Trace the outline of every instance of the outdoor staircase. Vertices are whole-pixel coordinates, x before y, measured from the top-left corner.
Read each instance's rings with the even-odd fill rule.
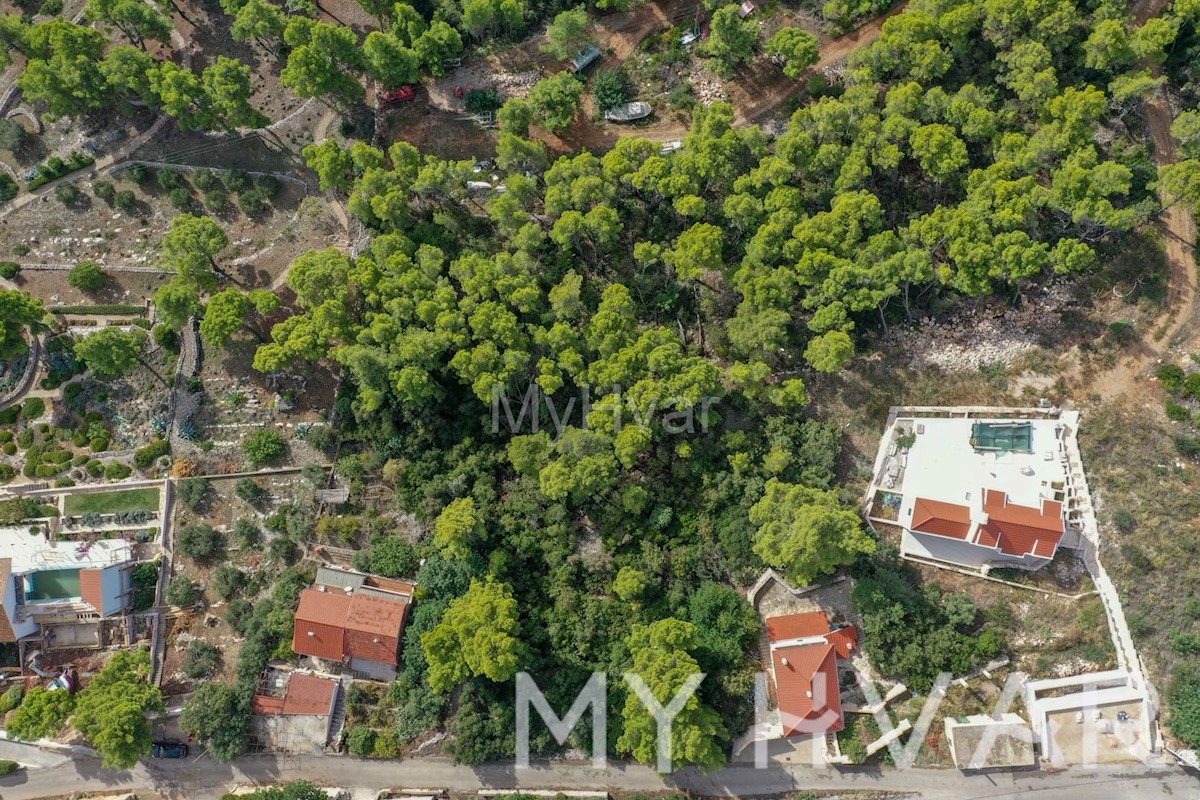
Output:
[[[346,687],[343,679],[339,684],[328,730],[328,736],[325,747],[336,747],[340,739],[345,722],[346,711],[345,704]]]

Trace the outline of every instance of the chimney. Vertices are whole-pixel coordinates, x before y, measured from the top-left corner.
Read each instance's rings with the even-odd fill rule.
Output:
[[[784,666],[788,666],[790,665],[788,659],[784,656],[781,660],[782,665]]]
[[[315,632],[311,630],[307,632],[307,636],[310,637],[314,637],[315,639]]]
[[[374,637],[373,639],[373,643],[376,644],[380,644],[381,641],[379,637]]]
[[[812,691],[807,689],[806,693],[806,697],[810,699],[813,697]]]
[[[322,593],[326,591],[326,587],[323,585],[319,585],[316,587],[318,591]]]

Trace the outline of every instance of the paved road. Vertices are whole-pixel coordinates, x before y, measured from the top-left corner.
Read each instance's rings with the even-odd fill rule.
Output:
[[[4,800],[33,800],[72,793],[158,789],[170,797],[192,800],[216,799],[233,783],[267,784],[303,778],[325,785],[372,790],[389,787],[444,788],[460,792],[474,792],[481,788],[508,789],[617,789],[627,791],[650,791],[677,788],[703,795],[724,796],[770,795],[803,790],[880,791],[907,793],[931,800],[974,800],[1012,798],[1044,800],[1142,800],[1161,797],[1176,800],[1200,800],[1200,780],[1178,768],[1116,767],[1049,772],[965,776],[950,770],[899,770],[878,768],[839,771],[775,767],[765,770],[733,766],[707,777],[688,770],[663,779],[646,767],[616,763],[602,773],[583,763],[536,763],[531,770],[515,772],[511,765],[495,764],[472,768],[433,758],[388,762],[366,762],[348,758],[311,756],[289,758],[270,756],[240,758],[236,766],[222,765],[205,757],[179,762],[157,762],[122,773],[101,769],[97,761],[82,757],[56,769],[34,769],[0,779],[0,797]]]

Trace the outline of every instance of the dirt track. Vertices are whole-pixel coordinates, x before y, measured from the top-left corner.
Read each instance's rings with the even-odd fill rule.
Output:
[[[1193,217],[1187,208],[1177,203],[1165,207],[1159,217],[1158,226],[1162,234],[1165,255],[1171,270],[1167,303],[1159,318],[1148,328],[1147,337],[1133,347],[1131,355],[1109,371],[1096,374],[1088,384],[1089,388],[1106,399],[1134,390],[1145,381],[1147,368],[1163,356],[1173,343],[1196,332],[1187,329],[1196,313],[1196,269],[1194,254],[1197,232]],[[1175,163],[1177,159],[1177,142],[1169,131],[1173,119],[1169,105],[1163,97],[1154,97],[1146,101],[1147,120],[1154,147],[1155,164],[1159,167]],[[1137,0],[1130,10],[1139,25],[1163,12],[1169,0]],[[1161,68],[1154,67],[1154,75],[1160,74]]]

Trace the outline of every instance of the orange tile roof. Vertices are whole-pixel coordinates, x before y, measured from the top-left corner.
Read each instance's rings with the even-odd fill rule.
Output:
[[[339,591],[320,591],[312,588],[302,591],[295,619],[293,651],[323,659],[340,661],[357,658],[394,665],[398,664],[398,653],[407,619],[408,603],[401,599],[358,593],[347,595]]]
[[[1022,556],[1029,554],[1044,558],[1052,558],[1064,534],[1064,525],[1061,502],[1043,499],[1041,509],[1010,503],[1004,491],[983,489],[983,509],[988,515],[988,522],[981,527],[978,543],[990,547],[995,547],[1007,555]]]
[[[773,663],[778,701],[784,737],[799,734],[816,734],[843,730],[844,723],[837,677],[835,645],[827,643],[779,648],[773,651]]]
[[[966,540],[971,528],[970,510],[966,506],[921,498],[917,498],[914,505],[913,518],[910,528],[914,531],[962,540]]]
[[[261,695],[255,695],[252,699],[253,713],[265,715],[328,715],[331,710],[337,685],[335,681],[304,674],[294,673],[289,678],[286,690],[283,698]]]
[[[12,558],[0,558],[0,643],[12,643],[16,641],[16,637],[8,616],[9,612],[7,608],[2,607],[2,602],[7,592],[7,585],[10,577]]]
[[[313,589],[306,589],[301,592],[299,606],[295,615],[294,632],[292,647],[294,652],[328,660],[341,661],[344,655],[345,639],[344,621],[352,599],[341,593],[323,592]]]
[[[850,658],[857,649],[857,628],[852,625],[834,630],[825,635],[826,640],[833,645],[839,658]]]
[[[98,569],[84,569],[79,571],[81,599],[99,613],[104,614],[104,598],[102,584],[102,571]]]
[[[252,711],[254,714],[274,716],[282,714],[284,706],[284,698],[279,698],[259,695],[255,695],[252,699]]]
[[[822,611],[817,611],[766,618],[765,624],[769,641],[775,643],[798,639],[821,637],[834,646],[838,658],[850,658],[857,649],[857,628],[851,625],[832,630],[827,614]]]
[[[320,624],[341,626],[345,618],[350,604],[351,598],[343,593],[334,591],[320,591],[316,589],[309,588],[302,591],[299,605],[296,612],[296,620]]]
[[[399,643],[406,623],[408,603],[372,595],[356,594],[351,601],[345,623],[345,656],[395,665],[398,664]]]
[[[289,681],[284,700],[282,713],[292,715],[327,715],[331,709],[337,685],[334,681],[304,674],[293,674]]]
[[[831,630],[827,616],[824,612],[818,611],[766,618],[765,623],[769,642],[777,642],[825,635]]]

